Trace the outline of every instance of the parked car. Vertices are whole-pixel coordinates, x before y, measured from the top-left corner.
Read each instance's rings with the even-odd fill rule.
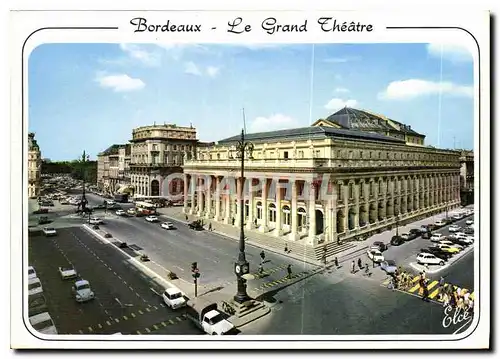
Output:
[[[414,228],[410,229],[409,232],[411,234],[415,234],[413,235],[419,236],[423,231],[422,229]],[[427,231],[427,229],[424,230]]]
[[[451,225],[448,229],[449,232],[457,232],[461,230],[461,227],[457,225]]]
[[[457,237],[451,236],[447,239],[451,242],[462,246],[468,246],[472,244],[473,244],[474,241],[467,237],[463,238],[461,237]]]
[[[80,280],[76,281],[72,287],[72,294],[73,294],[76,301],[80,303],[81,302],[85,302],[94,299],[95,296],[93,291],[91,290],[90,283],[86,280],[81,279],[83,280]]]
[[[442,233],[433,233],[430,239],[433,242],[438,242],[445,239],[445,238]]]
[[[443,219],[441,219],[439,220],[434,223],[437,227],[441,227],[447,224],[446,223]]]
[[[202,224],[201,220],[196,220],[188,224],[189,228],[199,231],[204,229]]]
[[[420,264],[440,265],[442,265],[441,266],[445,264],[444,260],[439,258],[432,254],[428,253],[419,253],[417,256],[417,263]]]
[[[447,239],[442,241],[441,241],[437,244],[442,244],[452,246],[450,247],[455,247],[460,250],[460,251],[464,249],[464,247],[458,244],[456,244],[451,241]]]
[[[174,227],[173,223],[169,222],[163,222],[162,224],[161,222],[161,227],[168,230],[174,229]]]
[[[127,210],[127,214],[134,215],[136,214],[136,210],[133,208],[131,208]]]
[[[460,249],[456,248],[458,247],[451,246],[447,244],[444,244],[438,243],[437,246],[438,247],[443,251],[454,254],[460,252]]]
[[[92,217],[89,221],[90,224],[96,225],[103,224],[103,222],[100,218],[96,217]]]
[[[33,266],[29,266],[28,269],[28,279],[36,278],[37,276],[37,274],[34,267]]]
[[[369,249],[367,252],[368,258],[372,260],[372,261],[376,263],[380,263],[384,261],[384,257],[380,251],[376,249]]]
[[[397,270],[397,266],[395,261],[393,260],[385,260],[380,263],[380,268],[388,274],[391,274],[395,272]]]
[[[398,246],[406,242],[405,241],[401,236],[393,236],[391,239],[390,244],[393,246]]]
[[[41,208],[32,212],[34,213],[32,214],[45,214],[49,212],[49,209],[47,208]]]
[[[423,253],[428,253],[432,254],[441,259],[447,261],[452,255],[452,254],[442,251],[440,248],[436,247],[429,247],[427,248],[423,248],[419,251]]]
[[[172,309],[177,309],[186,306],[187,301],[184,295],[179,289],[175,288],[169,288],[164,291],[164,292],[162,296],[164,301],[167,306],[168,307]]]
[[[473,219],[469,219],[465,221],[466,225],[471,225],[475,222],[474,221]]]
[[[474,229],[470,227],[467,227],[463,230],[464,234],[474,234]]]
[[[152,223],[153,222],[157,222],[159,221],[158,217],[153,215],[150,215],[146,217],[145,220]]]
[[[61,277],[62,281],[63,280],[73,279],[77,277],[77,273],[75,269],[71,267],[72,268],[66,267],[59,267],[59,273]]]
[[[423,232],[421,236],[422,239],[430,239],[432,235],[432,232],[430,231],[425,231],[427,232]]]
[[[37,314],[29,317],[29,321],[32,327],[39,332],[45,334],[58,334],[58,333],[53,321],[48,312],[42,312],[44,313]]]
[[[52,236],[56,236],[57,234],[57,232],[55,228],[49,227],[45,227],[43,230],[44,235],[47,237]]]

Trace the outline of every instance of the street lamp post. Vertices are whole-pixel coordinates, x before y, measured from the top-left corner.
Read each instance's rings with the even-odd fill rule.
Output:
[[[249,264],[245,256],[245,246],[244,223],[244,200],[243,196],[244,188],[244,167],[245,151],[248,155],[248,159],[251,159],[254,146],[249,142],[245,142],[244,131],[243,129],[241,132],[241,139],[236,146],[237,156],[241,157],[240,192],[239,194],[240,198],[240,226],[239,249],[238,259],[234,266],[235,273],[237,278],[237,292],[233,299],[240,304],[250,299],[249,295],[247,293],[246,280],[242,277],[249,272]]]
[[[396,236],[399,236],[399,230],[398,232],[399,226],[399,215],[400,214],[396,215],[395,219],[396,229]]]
[[[86,154],[86,153],[84,149],[81,159],[82,165],[82,183],[83,181],[82,189],[81,208],[82,212],[85,213],[86,206],[87,202],[85,195],[85,177],[86,169],[85,164],[89,159],[89,155]]]

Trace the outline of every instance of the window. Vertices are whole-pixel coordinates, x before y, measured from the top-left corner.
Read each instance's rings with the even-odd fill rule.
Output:
[[[363,151],[360,151],[360,159],[363,159]]]
[[[369,155],[370,160],[372,157],[372,153],[370,150]]]
[[[299,154],[299,158],[303,158],[304,156],[304,151],[299,151],[298,154]]]
[[[381,181],[378,182],[379,188],[378,186],[378,191],[381,195],[383,192],[383,182]]]
[[[349,183],[349,190],[348,188],[349,194],[349,199],[353,199],[354,197],[354,187],[352,183]]]
[[[173,145],[173,150],[176,151],[177,149],[177,145]]]
[[[288,151],[284,151],[284,159],[288,159],[289,158],[288,155]]]
[[[220,157],[220,154],[218,152],[217,154],[217,158],[219,161]]]
[[[369,189],[369,195],[372,196],[374,195],[375,184],[374,182],[370,182]]]
[[[320,150],[316,150],[315,153],[315,157],[318,158],[320,157]]]
[[[342,185],[343,184],[339,183],[337,185],[337,196],[339,200],[342,200],[343,199],[342,192]]]
[[[381,159],[381,152],[378,152],[378,158]]]
[[[349,151],[349,157],[347,158],[352,159],[353,157],[353,151]]]

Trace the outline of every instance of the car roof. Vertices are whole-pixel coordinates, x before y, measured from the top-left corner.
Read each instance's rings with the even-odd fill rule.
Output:
[[[396,264],[395,260],[387,260],[384,262],[388,262],[386,263],[390,265],[395,265]]]
[[[81,285],[88,284],[90,283],[86,280],[79,280],[75,282],[75,285]]]
[[[217,310],[211,310],[204,315],[209,319],[210,319],[220,314]]]
[[[168,288],[164,291],[166,292],[171,295],[171,294],[175,294],[180,293],[182,294],[182,291],[180,289],[171,287],[172,288]]]

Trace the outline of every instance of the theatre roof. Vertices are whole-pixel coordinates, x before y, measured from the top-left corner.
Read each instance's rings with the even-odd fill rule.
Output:
[[[298,128],[247,134],[245,136],[245,140],[257,142],[276,141],[285,141],[302,140],[324,138],[330,138],[375,141],[398,144],[405,144],[405,141],[376,133],[368,132],[357,130],[337,128],[325,126],[310,126]],[[240,140],[240,135],[237,135],[218,141],[218,144],[231,144]]]

